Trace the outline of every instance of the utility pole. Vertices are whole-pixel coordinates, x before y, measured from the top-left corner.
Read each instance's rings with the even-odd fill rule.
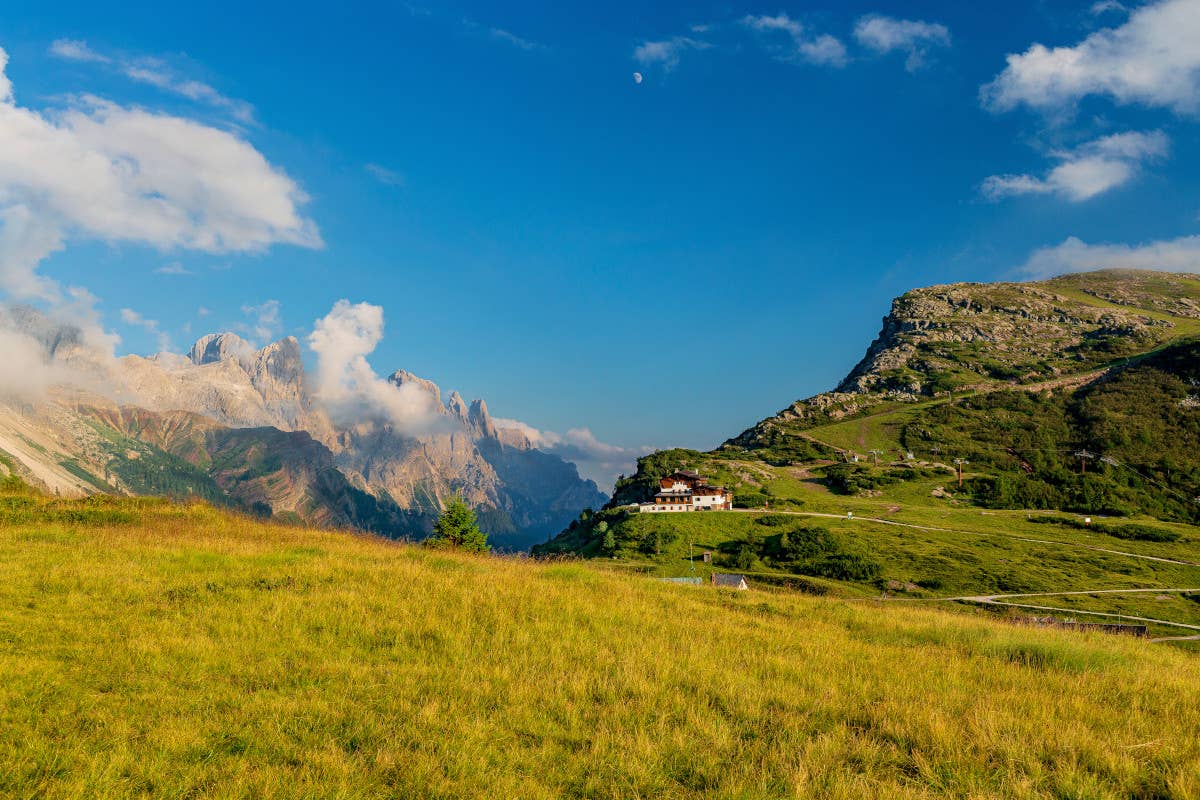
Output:
[[[1096,458],[1096,454],[1086,450],[1079,450],[1073,454],[1080,460],[1081,474],[1086,474],[1086,469],[1087,461]]]
[[[961,489],[963,485],[963,467],[971,462],[962,458],[956,458],[952,461],[956,465],[957,471],[958,485]]]

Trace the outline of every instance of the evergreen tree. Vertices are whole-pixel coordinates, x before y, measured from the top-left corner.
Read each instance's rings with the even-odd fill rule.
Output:
[[[610,553],[615,552],[616,546],[616,542],[614,534],[612,530],[609,530],[605,533],[602,545],[605,552]]]
[[[451,548],[473,553],[486,553],[490,550],[485,533],[479,528],[475,514],[467,505],[460,494],[455,494],[448,502],[443,512],[435,523],[433,536],[425,541],[426,546],[438,548]]]

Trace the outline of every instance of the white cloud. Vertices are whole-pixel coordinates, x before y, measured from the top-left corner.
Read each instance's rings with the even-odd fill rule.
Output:
[[[1050,277],[1054,275],[1103,269],[1139,269],[1175,272],[1200,272],[1200,236],[1187,236],[1169,240],[1154,241],[1135,245],[1123,244],[1089,244],[1075,237],[1069,237],[1058,245],[1039,249],[1032,254],[1019,271],[1032,278]]]
[[[194,273],[186,268],[179,261],[174,261],[159,267],[154,270],[155,274],[178,276],[184,276],[193,275]]]
[[[500,28],[492,27],[489,31],[489,35],[495,40],[503,42],[511,45],[527,52],[532,51],[545,49],[544,46],[538,43],[524,38]]]
[[[270,299],[259,305],[242,305],[241,312],[249,317],[251,321],[235,326],[242,332],[246,333],[259,347],[276,339],[282,331],[281,316],[281,304],[276,300]]]
[[[363,166],[365,171],[378,182],[387,186],[402,187],[405,185],[405,179],[403,175],[393,170],[376,163],[368,163]]]
[[[948,47],[951,42],[949,30],[945,25],[920,21],[897,19],[880,15],[869,15],[860,18],[855,25],[854,36],[860,44],[883,55],[897,50],[907,54],[905,65],[908,71],[913,72],[923,66],[929,47]]]
[[[511,419],[493,418],[494,425],[501,429],[517,429],[528,438],[532,446],[545,452],[554,454],[575,464],[583,477],[595,481],[603,491],[611,493],[616,478],[622,474],[633,474],[638,457],[654,451],[652,447],[627,448],[601,442],[587,427],[573,428],[563,434],[540,430],[523,422]]]
[[[28,399],[36,399],[48,388],[61,382],[64,377],[62,365],[50,358],[43,343],[21,331],[0,327],[0,353],[4,354],[0,361],[0,396]]]
[[[318,248],[322,243],[315,225],[299,211],[307,198],[292,179],[270,164],[254,147],[234,134],[182,118],[122,107],[93,97],[58,111],[37,111],[17,105],[4,72],[8,55],[0,50],[0,275],[0,289],[17,299],[34,298],[53,301],[61,297],[60,287],[36,273],[37,263],[75,237],[141,243],[167,250],[178,248],[218,253],[261,251],[278,242]]]
[[[153,86],[161,90],[229,113],[234,119],[247,124],[254,121],[254,108],[244,101],[227,97],[210,85],[200,81],[183,77],[161,59],[150,57],[127,58],[110,56],[96,51],[90,47],[86,41],[60,39],[51,44],[49,51],[54,56],[68,60],[101,64],[109,66],[131,80]]]
[[[783,33],[790,39],[789,46],[776,51],[780,60],[835,67],[844,67],[848,60],[844,43],[829,34],[810,35],[803,24],[782,12],[777,15],[748,15],[741,20],[742,24],[752,30],[763,34]]]
[[[384,326],[383,308],[367,303],[352,304],[344,299],[337,302],[328,315],[317,321],[308,339],[309,347],[318,355],[314,377],[314,394],[337,423],[349,425],[371,422],[389,425],[404,434],[414,435],[452,429],[455,423],[444,415],[433,395],[413,383],[396,386],[377,375],[366,359],[382,339]]]
[[[52,43],[50,50],[51,54],[63,59],[75,61],[97,63],[111,63],[112,59],[91,49],[85,41],[80,40],[58,39]]]
[[[691,50],[702,50],[707,49],[711,46],[706,42],[683,36],[677,36],[670,39],[657,41],[645,41],[634,50],[634,59],[644,66],[661,65],[666,72],[673,69],[678,65],[682,53]]]
[[[1006,68],[990,83],[981,88],[981,97],[986,107],[996,111],[1008,111],[1022,104],[1048,113],[1069,110],[1076,101],[1088,95],[1107,95],[1120,104],[1136,103],[1190,114],[1200,111],[1200,0],[1164,0],[1137,8],[1123,25],[1095,32],[1074,46],[1049,48],[1037,43],[1021,54],[1009,54]]]
[[[1062,162],[1042,178],[1026,174],[989,176],[982,184],[982,192],[989,198],[995,200],[1011,196],[1027,194],[1055,194],[1076,202],[1083,201],[1126,183],[1136,175],[1140,164],[1144,161],[1165,156],[1169,148],[1169,138],[1160,131],[1115,134],[1090,142],[1070,151],[1058,151],[1051,154]]]
[[[122,308],[119,313],[123,322],[128,325],[140,327],[156,338],[158,352],[170,352],[173,348],[169,336],[161,330],[160,323],[156,320],[147,318],[130,308]]]
[[[1099,0],[1093,3],[1089,10],[1092,15],[1097,16],[1110,12],[1117,13],[1128,13],[1129,8],[1117,0]]]

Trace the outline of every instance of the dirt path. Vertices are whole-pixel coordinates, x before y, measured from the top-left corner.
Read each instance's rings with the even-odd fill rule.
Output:
[[[1152,641],[1191,639],[1200,639],[1200,625],[1191,624],[1153,618],[1109,612],[1090,611],[1023,603],[1009,602],[1014,599],[1110,594],[1135,594],[1146,593],[1165,594],[1199,592],[1197,588],[1137,588],[1135,589],[1106,589],[1086,591],[1081,590],[1061,592],[962,596],[945,598],[936,598],[936,600],[974,603],[983,605],[1002,606],[1061,613],[1121,619],[1190,630],[1199,633],[1185,637],[1169,637]]]

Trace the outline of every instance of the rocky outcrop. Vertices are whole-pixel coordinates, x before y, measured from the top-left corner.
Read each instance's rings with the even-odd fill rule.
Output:
[[[781,424],[800,429],[861,414],[884,402],[913,401],[963,391],[981,391],[1012,386],[1051,386],[1073,375],[1086,374],[1149,351],[1181,333],[1200,310],[1200,283],[1194,277],[1157,272],[1112,270],[1066,276],[1032,283],[954,284],[915,289],[895,299],[879,333],[861,360],[833,391],[799,401],[727,442],[736,447],[752,447],[768,438]]]

